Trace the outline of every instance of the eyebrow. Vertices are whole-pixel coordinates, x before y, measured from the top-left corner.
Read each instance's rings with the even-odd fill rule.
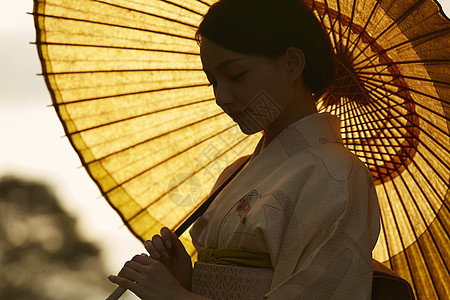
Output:
[[[234,62],[239,61],[244,59],[238,58],[231,58],[233,59],[228,59],[219,64],[216,68],[216,70],[218,70]],[[202,70],[206,72],[209,73],[209,71],[205,69]]]

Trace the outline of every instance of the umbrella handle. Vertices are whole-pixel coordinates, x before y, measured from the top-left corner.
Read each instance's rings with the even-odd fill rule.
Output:
[[[176,237],[180,237],[189,226],[204,213],[209,206],[215,198],[220,192],[237,174],[250,160],[251,156],[249,156],[242,164],[241,166],[234,171],[232,175],[227,178],[207,199],[191,216],[180,225],[180,227],[175,230]],[[110,295],[106,300],[118,300],[123,294],[127,289],[123,287],[119,286]]]
[[[127,289],[121,286],[119,286],[105,299],[108,300],[117,300],[125,293]]]

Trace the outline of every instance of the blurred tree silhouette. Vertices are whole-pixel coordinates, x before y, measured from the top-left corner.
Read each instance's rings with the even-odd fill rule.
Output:
[[[10,177],[0,178],[0,299],[16,300],[65,299],[102,299],[109,293],[111,288],[106,279],[106,274],[99,256],[99,250],[94,244],[82,240],[75,229],[75,220],[60,207],[56,198],[49,188],[42,183],[26,181]]]

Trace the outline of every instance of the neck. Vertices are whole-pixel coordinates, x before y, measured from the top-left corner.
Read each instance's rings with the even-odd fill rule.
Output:
[[[294,122],[308,115],[312,114],[317,113],[317,109],[315,103],[314,97],[310,94],[304,94],[299,97],[296,97],[294,101],[292,101],[290,106],[283,113],[280,117],[276,120],[263,132],[264,140],[261,149],[266,147],[275,137],[289,125]]]

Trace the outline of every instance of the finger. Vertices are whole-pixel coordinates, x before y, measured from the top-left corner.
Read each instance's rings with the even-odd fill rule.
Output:
[[[151,258],[145,254],[140,254],[142,255],[136,255],[132,260],[136,262],[141,264],[142,265],[149,265],[151,262],[152,258]]]
[[[117,276],[113,275],[109,275],[107,278],[112,282],[119,285],[131,290],[135,284],[131,280]]]
[[[160,257],[159,251],[156,248],[151,240],[146,240],[148,241],[145,241],[144,245],[146,249],[150,254],[152,258],[157,259],[161,258]]]
[[[138,278],[140,278],[139,272],[130,268],[126,266],[124,266],[120,271],[118,274],[118,278],[119,277],[125,278],[134,282],[138,281]]]
[[[124,269],[125,267],[135,271],[139,273],[141,273],[145,267],[145,265],[150,265],[152,260],[151,258],[147,258],[140,255],[136,255],[132,260],[125,263],[124,265]]]
[[[152,242],[154,246],[157,250],[161,257],[165,258],[163,259],[167,259],[169,258],[168,251],[160,235],[154,235],[152,239]]]
[[[190,262],[190,256],[186,250],[184,246],[175,233],[172,233],[171,237],[172,241],[172,243],[174,246],[175,255],[180,258],[184,258]]]
[[[160,232],[165,245],[167,249],[171,249],[172,247],[171,235],[172,233],[169,228],[165,227],[163,227]]]

